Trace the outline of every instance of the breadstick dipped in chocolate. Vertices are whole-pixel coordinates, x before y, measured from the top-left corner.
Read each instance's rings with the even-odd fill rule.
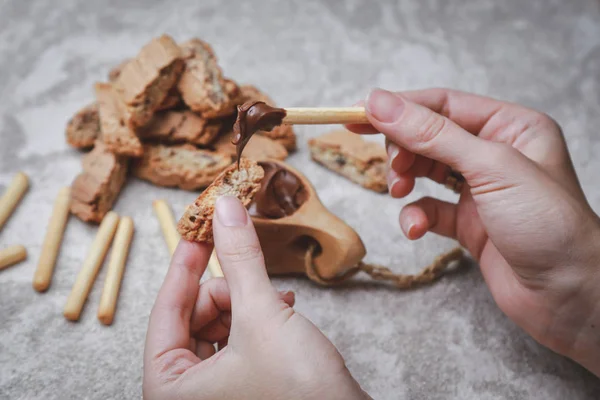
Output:
[[[232,143],[236,145],[238,163],[244,148],[254,133],[260,130],[265,131],[270,131],[275,127],[284,124],[290,125],[305,124],[361,124],[368,123],[364,107],[290,108],[279,108],[270,106],[262,101],[251,100],[238,107],[238,112],[234,127],[234,138]]]
[[[286,115],[285,109],[270,106],[263,102],[259,101],[249,101],[238,107],[238,112],[234,127],[234,138],[232,142],[236,147],[238,168],[239,170],[241,156],[244,148],[253,134],[259,130],[270,131],[276,126],[281,125]]]

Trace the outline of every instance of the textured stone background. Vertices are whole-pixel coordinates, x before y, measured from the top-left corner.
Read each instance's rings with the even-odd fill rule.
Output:
[[[596,211],[600,211],[600,189],[598,182],[600,143],[600,4],[599,0],[359,1],[221,1],[104,1],[1,0],[0,5],[0,190],[19,169],[32,177],[32,188],[0,236],[0,247],[23,242],[31,254],[28,262],[0,272],[0,399],[83,399],[136,398],[141,397],[142,350],[148,315],[167,268],[168,253],[151,208],[152,199],[167,198],[178,213],[196,194],[160,189],[132,179],[117,202],[116,211],[135,219],[136,234],[123,285],[116,320],[112,327],[101,326],[95,317],[104,273],[98,279],[79,324],[67,323],[60,313],[96,229],[71,218],[51,289],[43,296],[31,290],[31,281],[54,198],[59,188],[70,183],[79,170],[80,154],[68,148],[63,139],[64,124],[76,109],[92,99],[92,83],[104,79],[109,67],[135,52],[153,36],[166,32],[181,40],[198,35],[214,45],[226,74],[241,82],[255,83],[285,106],[348,105],[363,97],[371,86],[399,89],[447,86],[521,102],[548,112],[563,125],[583,187]],[[445,399],[599,399],[600,382],[577,365],[541,347],[506,318],[496,307],[476,266],[429,287],[407,293],[383,288],[319,289],[303,279],[275,279],[276,286],[297,291],[297,308],[319,326],[341,351],[359,382],[376,398]],[[362,190],[308,161],[305,139],[326,131],[328,127],[298,127],[300,151],[289,160],[313,181],[325,205],[360,232],[369,251],[368,260],[395,266],[397,271],[415,271],[453,243],[430,235],[416,243],[408,243],[397,226],[397,214],[405,202],[427,194],[453,199],[445,189],[422,181],[408,200],[396,200]]]

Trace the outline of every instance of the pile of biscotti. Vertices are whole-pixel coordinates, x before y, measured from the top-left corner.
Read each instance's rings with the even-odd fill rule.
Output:
[[[178,44],[169,35],[163,35],[147,43],[134,58],[126,60],[108,72],[108,82],[95,83],[95,102],[84,107],[67,123],[66,140],[72,146],[82,150],[90,150],[83,158],[83,170],[73,181],[71,193],[71,212],[84,221],[99,223],[114,204],[130,173],[159,186],[176,187],[187,190],[199,190],[205,188],[235,160],[235,147],[231,142],[237,106],[249,100],[260,100],[275,106],[269,97],[251,85],[240,85],[224,76],[213,50],[209,44],[199,39],[194,39]],[[269,132],[259,132],[244,150],[244,157],[257,160],[268,158],[283,160],[296,148],[296,135],[290,126],[282,125]]]

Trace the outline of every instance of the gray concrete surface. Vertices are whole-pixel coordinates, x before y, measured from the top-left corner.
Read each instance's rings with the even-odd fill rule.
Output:
[[[96,229],[71,219],[51,289],[43,296],[31,290],[31,281],[54,198],[59,188],[70,183],[79,170],[80,154],[63,143],[64,125],[73,112],[92,98],[92,83],[104,79],[109,67],[135,52],[153,36],[166,32],[181,40],[198,35],[214,45],[226,74],[238,81],[257,84],[284,106],[348,105],[362,98],[371,86],[399,89],[446,86],[520,102],[548,112],[562,124],[585,192],[596,211],[600,211],[600,159],[600,4],[598,0],[358,1],[299,0],[295,1],[102,1],[1,0],[0,4],[0,187],[2,191],[17,170],[25,170],[32,178],[32,189],[0,235],[0,247],[23,242],[31,252],[28,262],[0,272],[0,399],[127,399],[141,397],[142,351],[148,315],[168,265],[168,254],[150,205],[153,199],[165,197],[180,211],[196,194],[157,188],[132,179],[115,206],[118,213],[134,216],[136,231],[114,326],[102,327],[95,318],[104,272],[98,278],[79,324],[67,323],[60,313]],[[585,370],[535,343],[497,309],[476,266],[427,288],[409,292],[370,287],[322,290],[302,279],[275,279],[276,286],[297,291],[297,309],[317,324],[338,347],[358,381],[377,399],[600,399],[600,382]],[[397,271],[415,271],[453,243],[430,235],[416,243],[408,243],[397,226],[397,214],[404,203],[426,194],[454,198],[443,188],[421,181],[408,200],[395,200],[363,190],[308,162],[306,139],[329,129],[318,126],[298,128],[300,150],[289,161],[301,169],[314,183],[325,204],[360,232],[368,248],[368,260],[394,266]]]

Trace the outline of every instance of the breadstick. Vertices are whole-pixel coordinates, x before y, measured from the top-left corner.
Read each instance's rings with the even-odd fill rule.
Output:
[[[155,200],[153,203],[153,207],[154,209],[162,229],[163,235],[167,244],[170,253],[172,256],[176,248],[180,239],[180,236],[176,229],[176,226],[173,215],[170,208],[168,204],[165,200]]]
[[[70,187],[64,187],[59,192],[54,204],[53,212],[48,225],[36,272],[33,279],[33,288],[39,292],[43,292],[49,287],[66,226],[69,217],[70,195]]]
[[[301,124],[305,125],[310,124],[368,124],[369,120],[367,119],[364,107],[333,107],[311,108],[299,108],[285,108],[285,115],[282,121],[283,124],[292,125],[296,125]]]
[[[222,277],[224,276],[219,262],[215,251],[213,249],[213,251],[209,260],[208,265],[208,269],[210,273],[213,278]]]
[[[18,172],[15,176],[7,188],[4,194],[0,199],[0,230],[13,212],[27,190],[29,185],[29,181],[27,175],[22,172]]]
[[[27,252],[24,246],[20,245],[16,245],[0,250],[0,270],[15,264],[22,261],[26,259],[27,255]]]
[[[77,277],[64,309],[63,315],[69,320],[74,321],[78,320],[88,295],[107,252],[118,225],[119,217],[116,213],[111,211],[107,213],[101,223],[96,236],[92,244],[82,267]]]
[[[112,248],[106,277],[97,316],[100,322],[106,325],[112,324],[115,312],[119,291],[132,238],[134,229],[133,220],[129,217],[122,217],[119,223]]]

